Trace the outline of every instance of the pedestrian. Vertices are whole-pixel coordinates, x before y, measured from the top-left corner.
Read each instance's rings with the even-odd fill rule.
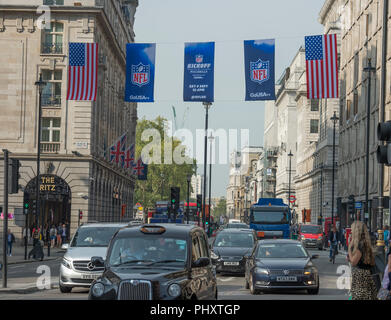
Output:
[[[391,257],[390,250],[387,255],[387,264],[384,271],[384,275],[381,288],[380,289],[378,293],[377,298],[380,300],[391,300],[391,267]]]
[[[39,227],[38,229],[35,225],[33,228],[32,234],[33,240],[33,246],[37,245],[36,244],[39,240],[40,232]]]
[[[8,229],[7,240],[7,254],[8,256],[12,256],[12,246],[15,241],[15,237],[13,233],[12,233],[10,229]]]
[[[377,300],[377,291],[375,282],[372,277],[371,270],[375,265],[375,261],[374,252],[371,245],[370,235],[366,225],[361,221],[355,221],[352,225],[352,235],[348,250],[348,260],[352,266],[351,295],[353,300]]]
[[[55,243],[57,234],[57,230],[55,226],[56,225],[52,225],[51,229],[50,230],[50,235],[51,247],[55,247]]]
[[[62,225],[62,230],[61,237],[62,243],[66,243],[67,239],[67,229],[65,224]]]
[[[61,241],[62,229],[61,224],[58,224],[57,229],[57,247],[61,247],[61,243],[62,245]]]
[[[389,226],[384,226],[384,236],[385,246],[387,251],[389,250],[390,234],[389,230]]]
[[[330,232],[328,236],[328,243],[330,248],[329,259],[330,263],[332,260],[332,258],[333,250],[337,250],[338,246],[338,245],[340,242],[340,234],[337,230],[335,225],[333,225]],[[338,252],[334,253],[337,254],[337,253]]]

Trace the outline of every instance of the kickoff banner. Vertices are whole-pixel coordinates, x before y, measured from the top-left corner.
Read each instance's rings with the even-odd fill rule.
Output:
[[[130,43],[132,44],[127,44],[127,55],[126,78],[125,101],[128,102],[154,102],[154,89],[155,67],[156,44]]]
[[[268,40],[256,40],[244,41],[245,72],[246,86],[246,101],[267,100],[275,100],[275,39],[270,39]]]
[[[184,101],[199,102],[214,102],[214,64],[215,42],[208,42],[206,43],[185,43],[184,79]]]

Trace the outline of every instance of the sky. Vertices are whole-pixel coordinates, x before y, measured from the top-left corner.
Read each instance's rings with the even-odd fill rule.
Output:
[[[176,109],[177,129],[184,128],[189,129],[194,136],[193,145],[193,156],[203,161],[205,117],[205,109],[201,102],[183,102],[184,50],[184,42],[215,42],[215,81],[214,102],[209,112],[209,128],[216,130],[224,129],[228,134],[229,130],[237,130],[237,144],[234,139],[228,139],[227,155],[212,160],[212,197],[226,196],[226,189],[229,179],[229,153],[235,149],[240,149],[244,146],[263,146],[264,116],[264,102],[245,102],[245,86],[243,40],[276,39],[275,77],[277,81],[291,62],[307,35],[323,34],[323,27],[318,21],[319,13],[325,0],[196,0],[140,0],[135,19],[134,30],[136,34],[135,43],[156,43],[155,98],[155,103],[138,103],[138,118],[152,120],[159,116],[173,121],[172,105]],[[248,138],[241,139],[241,130],[248,130]],[[203,174],[204,166],[199,164],[198,173]],[[201,136],[197,139],[197,129]]]

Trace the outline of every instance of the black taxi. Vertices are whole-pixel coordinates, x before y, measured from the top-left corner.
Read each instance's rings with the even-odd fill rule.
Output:
[[[101,277],[97,279],[92,283],[89,293],[89,300],[192,300],[217,299],[217,285],[216,276],[211,261],[207,236],[204,230],[195,225],[177,224],[150,224],[138,226],[131,226],[120,229],[112,238],[107,253],[106,260],[101,257],[92,257],[91,266],[104,266],[104,271]]]

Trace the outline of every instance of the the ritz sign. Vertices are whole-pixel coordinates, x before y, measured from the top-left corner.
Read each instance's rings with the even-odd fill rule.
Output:
[[[55,178],[53,177],[41,177],[40,191],[56,191]]]

